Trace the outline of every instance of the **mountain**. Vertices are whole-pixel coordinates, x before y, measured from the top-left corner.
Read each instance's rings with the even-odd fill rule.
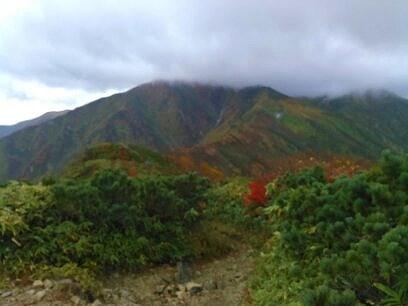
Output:
[[[48,112],[44,114],[39,117],[29,120],[23,121],[13,125],[0,125],[0,138],[6,137],[7,136],[15,132],[23,129],[28,127],[35,126],[50,120],[54,119],[67,113],[69,111],[67,110],[63,111],[60,111]]]
[[[139,86],[126,92],[97,100],[64,115],[31,128],[22,130],[0,140],[0,180],[15,178],[33,179],[48,173],[59,172],[77,154],[97,143],[103,142],[141,145],[156,150],[167,156],[182,169],[194,169],[216,177],[227,175],[257,175],[271,170],[293,157],[310,158],[322,158],[335,155],[353,158],[375,158],[385,147],[404,152],[408,149],[408,101],[393,94],[378,95],[373,93],[351,94],[336,98],[302,99],[290,97],[267,87],[257,86],[240,89],[218,86],[177,82],[154,82]]]

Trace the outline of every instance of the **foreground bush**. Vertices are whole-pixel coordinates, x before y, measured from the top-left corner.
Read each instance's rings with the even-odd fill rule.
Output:
[[[35,272],[36,269],[47,270],[46,266],[58,268],[71,265],[91,271],[107,271],[115,269],[136,269],[148,263],[157,263],[173,261],[194,255],[194,251],[185,242],[188,232],[199,222],[209,181],[194,174],[167,177],[163,176],[148,177],[141,179],[132,179],[122,172],[115,170],[106,170],[96,174],[91,179],[58,181],[48,186],[12,183],[4,188],[0,188],[0,259],[2,269],[9,274],[17,274],[27,272]]]
[[[269,226],[274,232],[259,263],[256,277],[253,283],[252,294],[256,305],[325,305],[329,306],[352,305],[370,305],[382,303],[386,305],[408,305],[408,155],[396,155],[388,152],[384,154],[377,168],[351,177],[341,177],[331,183],[326,182],[322,171],[317,168],[294,175],[286,175],[275,182],[273,191],[265,212],[269,216],[270,222]]]

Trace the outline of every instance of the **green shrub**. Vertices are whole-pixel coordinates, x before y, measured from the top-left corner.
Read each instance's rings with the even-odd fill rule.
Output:
[[[206,206],[205,213],[206,218],[213,220],[218,220],[236,227],[248,230],[258,231],[263,230],[264,218],[263,216],[251,216],[248,214],[244,204],[244,198],[249,191],[247,179],[237,178],[228,182],[221,184],[210,189],[207,195],[208,201],[208,205]]]
[[[304,305],[355,305],[377,303],[386,298],[384,292],[375,288],[374,283],[380,283],[392,290],[408,282],[408,229],[407,225],[408,199],[408,191],[405,180],[408,174],[408,156],[385,152],[376,168],[370,171],[358,174],[350,178],[342,176],[332,183],[326,182],[318,169],[313,169],[297,174],[289,174],[276,181],[270,201],[264,211],[270,218],[269,227],[274,233],[259,262],[257,275],[252,286],[252,294],[257,305],[288,305],[295,302]]]
[[[59,268],[71,265],[94,272],[110,271],[116,269],[137,269],[148,263],[170,262],[195,255],[191,246],[185,243],[188,233],[202,219],[202,208],[206,200],[205,194],[210,186],[208,180],[193,174],[174,176],[156,176],[133,179],[118,170],[103,170],[87,180],[59,180],[49,186],[14,183],[0,189],[0,258],[3,270],[10,274],[16,274],[33,271],[39,267]]]

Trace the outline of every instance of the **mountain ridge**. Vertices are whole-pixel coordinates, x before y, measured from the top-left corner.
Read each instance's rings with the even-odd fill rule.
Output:
[[[171,156],[183,164],[188,160],[192,170],[205,168],[228,175],[257,175],[273,167],[274,160],[306,152],[313,154],[337,154],[370,158],[376,158],[381,150],[389,148],[399,151],[408,149],[408,104],[405,99],[392,95],[392,103],[374,103],[372,97],[368,96],[358,103],[351,99],[342,98],[328,102],[321,99],[302,99],[290,97],[266,86],[252,86],[240,89],[218,85],[180,82],[166,82],[162,81],[142,84],[125,92],[96,100],[55,119],[27,130],[22,130],[0,140],[0,180],[19,178],[31,179],[61,170],[74,155],[97,143],[104,142],[141,145]]]
[[[62,116],[69,112],[69,110],[64,110],[62,111],[53,111],[47,112],[40,116],[32,119],[22,121],[12,125],[0,125],[0,139],[9,135],[13,134],[13,133],[28,127],[35,126],[43,123],[47,121],[52,120],[60,116]]]

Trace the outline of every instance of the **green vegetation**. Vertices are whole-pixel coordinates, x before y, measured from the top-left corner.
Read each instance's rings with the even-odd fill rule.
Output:
[[[205,194],[209,186],[209,181],[194,174],[175,176],[154,176],[141,179],[132,179],[119,170],[104,170],[87,179],[79,180],[59,180],[50,186],[34,185],[13,182],[0,189],[0,256],[2,273],[17,275],[24,273],[39,273],[67,267],[68,271],[76,268],[97,273],[121,269],[134,270],[151,263],[173,262],[196,255],[188,242],[187,235],[198,223],[203,214],[202,207],[205,202]]]
[[[408,305],[408,155],[397,155],[385,152],[380,161],[378,167],[351,177],[341,177],[330,183],[326,181],[321,169],[317,168],[296,174],[288,174],[278,179],[270,185],[270,199],[264,211],[269,220],[269,227],[274,234],[267,243],[259,261],[257,274],[253,282],[252,293],[256,305],[325,305],[329,306],[352,305]]]
[[[377,165],[370,170],[347,176],[335,177],[318,167],[280,176],[268,183],[264,180],[252,181],[240,177],[222,182],[212,182],[196,174],[164,175],[157,172],[131,175],[126,167],[116,167],[116,161],[137,161],[140,165],[149,160],[154,169],[167,169],[166,160],[145,149],[120,146],[103,145],[84,153],[68,170],[78,174],[81,166],[93,161],[102,161],[108,165],[85,173],[52,179],[48,178],[37,184],[10,182],[0,188],[0,286],[4,286],[6,277],[26,276],[59,278],[64,277],[74,278],[90,293],[98,292],[98,277],[116,271],[133,271],[151,265],[219,256],[240,247],[240,240],[252,242],[260,251],[256,269],[251,282],[250,294],[254,305],[352,306],[357,305],[408,305],[408,155],[385,152]]]

